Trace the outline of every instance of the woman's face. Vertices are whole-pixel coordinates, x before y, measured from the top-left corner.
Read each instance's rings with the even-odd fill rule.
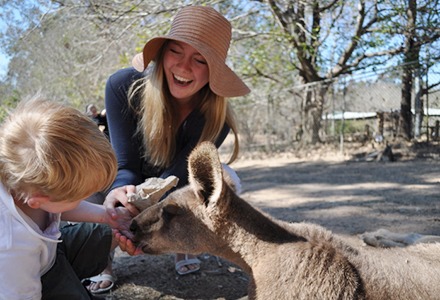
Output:
[[[164,71],[170,92],[175,99],[183,104],[191,100],[194,95],[209,82],[209,71],[207,63],[204,57],[191,46],[185,43],[171,40],[165,45],[163,61]]]

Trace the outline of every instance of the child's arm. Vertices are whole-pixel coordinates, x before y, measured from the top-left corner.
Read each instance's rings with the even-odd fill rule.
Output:
[[[65,221],[80,222],[103,223],[107,223],[109,217],[107,213],[105,208],[101,205],[91,203],[86,201],[82,201],[75,209],[68,211],[62,213],[61,219]]]
[[[61,219],[65,221],[80,222],[103,223],[107,224],[113,228],[122,231],[128,230],[131,223],[132,217],[130,213],[127,209],[123,207],[119,207],[115,208],[116,215],[112,217],[107,211],[103,205],[94,204],[86,201],[82,201],[75,209],[62,213]]]

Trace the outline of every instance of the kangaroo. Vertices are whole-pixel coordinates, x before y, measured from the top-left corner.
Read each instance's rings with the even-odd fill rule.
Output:
[[[249,274],[250,281],[248,289],[248,299],[381,299],[440,299],[440,243],[422,244],[400,248],[353,247],[323,227],[308,223],[290,223],[278,220],[252,206],[236,194],[227,173],[223,171],[216,148],[213,144],[206,142],[197,146],[189,156],[189,185],[171,193],[163,200],[146,209],[133,219],[130,229],[133,234],[132,238],[135,244],[148,254],[185,253],[199,254],[208,253],[222,257],[236,264]]]

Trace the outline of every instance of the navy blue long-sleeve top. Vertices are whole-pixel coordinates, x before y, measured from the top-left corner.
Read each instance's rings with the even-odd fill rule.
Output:
[[[176,137],[176,154],[170,166],[166,168],[159,168],[149,163],[148,158],[145,158],[143,140],[141,134],[137,132],[138,114],[140,101],[134,101],[130,107],[128,97],[128,91],[133,82],[143,77],[143,73],[137,71],[133,68],[126,68],[118,71],[111,75],[106,83],[105,96],[105,104],[111,144],[116,154],[118,163],[118,172],[115,180],[110,190],[125,185],[137,185],[143,182],[148,178],[153,177],[165,178],[171,175],[178,177],[179,181],[177,188],[184,186],[188,183],[187,159],[191,151],[197,144],[201,135],[205,123],[205,119],[201,112],[197,109],[190,113],[183,123],[179,127]],[[222,144],[230,130],[229,126],[225,123],[220,135],[215,143],[217,148]]]

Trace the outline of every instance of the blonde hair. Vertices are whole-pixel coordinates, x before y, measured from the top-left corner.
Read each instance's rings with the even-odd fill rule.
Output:
[[[140,120],[138,124],[138,132],[142,134],[145,150],[145,156],[149,158],[150,162],[154,165],[162,167],[166,167],[170,165],[175,155],[175,141],[178,128],[176,113],[171,103],[171,96],[165,81],[163,71],[162,49],[167,45],[164,43],[155,60],[156,62],[153,67],[150,74],[139,80],[132,85],[129,91],[129,100],[133,107],[133,103],[138,96],[140,99]],[[237,158],[239,150],[239,145],[236,120],[231,106],[228,102],[227,98],[217,95],[207,85],[198,92],[199,102],[199,108],[205,119],[205,125],[198,143],[205,141],[210,141],[214,143],[219,136],[225,123],[230,127],[234,135],[234,148],[228,163],[232,162]]]
[[[51,201],[77,201],[85,198],[96,192],[107,189],[115,178],[117,171],[117,163],[115,155],[108,140],[99,130],[95,123],[81,112],[73,108],[63,104],[36,97],[30,100],[21,102],[13,113],[5,120],[0,129],[0,180],[14,196],[24,200],[36,193],[51,197]]]

